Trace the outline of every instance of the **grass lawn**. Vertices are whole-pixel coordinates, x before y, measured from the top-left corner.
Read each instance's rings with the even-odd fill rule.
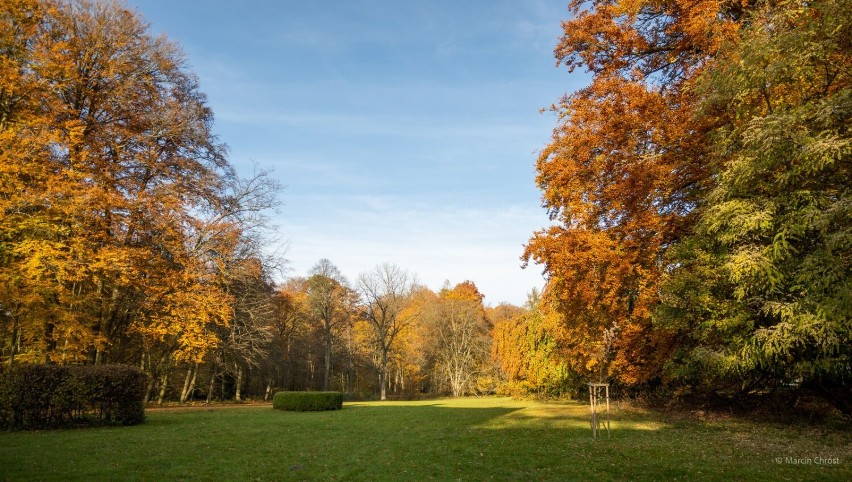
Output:
[[[146,424],[138,426],[25,433],[0,433],[0,480],[409,480],[737,480],[852,480],[852,435],[847,429],[803,424],[788,426],[747,422],[741,419],[684,420],[635,409],[613,407],[611,439],[591,440],[587,406],[573,402],[539,403],[498,397],[432,401],[347,403],[341,411],[310,413],[279,412],[269,406],[214,409],[202,408],[171,411],[149,411]]]

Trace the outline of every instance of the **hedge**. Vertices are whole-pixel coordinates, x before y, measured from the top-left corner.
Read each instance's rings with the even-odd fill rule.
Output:
[[[63,426],[115,424],[130,425],[144,422],[144,398],[147,376],[138,368],[120,365],[87,366],[19,365],[0,373],[0,427],[9,430],[54,428]]]
[[[278,410],[293,411],[311,411],[338,410],[342,408],[344,394],[341,392],[316,392],[282,391],[275,394],[273,400],[273,408]]]

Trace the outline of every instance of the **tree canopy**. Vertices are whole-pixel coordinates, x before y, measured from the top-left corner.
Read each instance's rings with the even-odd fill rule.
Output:
[[[537,181],[554,225],[533,235],[523,257],[543,264],[547,275],[546,306],[560,317],[569,367],[581,375],[602,371],[617,382],[633,386],[662,382],[738,393],[778,384],[816,385],[834,401],[849,398],[850,273],[849,188],[850,39],[848,2],[833,0],[813,2],[785,1],[777,2],[572,1],[573,18],[562,23],[565,33],[555,50],[556,58],[571,70],[583,66],[593,74],[591,85],[563,99],[556,108],[560,119],[552,140],[539,157]]]

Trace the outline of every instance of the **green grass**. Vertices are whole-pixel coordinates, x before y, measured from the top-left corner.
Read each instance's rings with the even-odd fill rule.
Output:
[[[149,411],[146,425],[27,433],[0,433],[0,480],[500,480],[517,481],[546,480],[852,480],[852,436],[848,431],[821,426],[760,424],[737,419],[721,419],[705,422],[677,419],[636,409],[613,409],[611,440],[591,440],[587,405],[569,402],[547,404],[499,398],[411,402],[346,403],[343,410],[326,412],[277,412],[269,406],[171,411]],[[811,464],[793,464],[791,459],[811,460]]]

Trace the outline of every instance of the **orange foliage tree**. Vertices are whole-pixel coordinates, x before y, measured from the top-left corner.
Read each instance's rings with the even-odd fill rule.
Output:
[[[695,94],[689,86],[724,42],[733,41],[744,4],[717,0],[684,1],[676,0],[575,0],[571,2],[572,19],[563,22],[564,34],[555,50],[556,58],[570,70],[583,66],[593,74],[591,85],[563,99],[555,108],[560,118],[551,143],[542,152],[537,163],[537,184],[543,192],[543,203],[555,225],[533,234],[523,257],[543,264],[548,277],[545,298],[561,316],[570,368],[579,373],[603,372],[621,382],[631,384],[645,381],[657,375],[671,350],[673,334],[652,326],[651,313],[657,302],[664,250],[692,228],[696,201],[707,186],[708,167],[701,162],[706,150],[702,138],[708,127],[694,115]]]
[[[104,362],[113,351],[113,361],[123,361],[135,351],[119,346],[135,335],[143,353],[155,348],[176,360],[199,362],[218,341],[210,327],[229,323],[233,316],[234,294],[229,291],[229,273],[248,260],[241,249],[255,219],[250,214],[269,205],[269,191],[255,183],[237,179],[211,129],[212,116],[193,74],[187,71],[179,48],[164,38],[151,36],[145,23],[120,4],[114,2],[29,0],[2,3],[0,10],[0,246],[0,313],[5,358],[44,362]]]

